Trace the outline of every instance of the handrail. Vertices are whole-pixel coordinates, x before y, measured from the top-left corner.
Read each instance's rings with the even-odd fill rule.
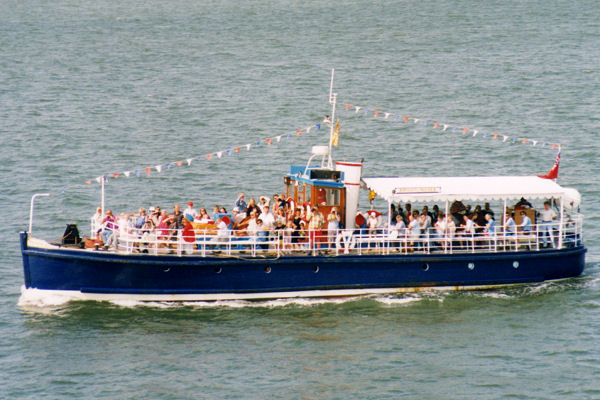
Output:
[[[578,214],[567,217],[559,229],[560,222],[532,224],[532,232],[523,232],[519,230],[515,233],[506,232],[501,224],[493,235],[480,232],[466,234],[459,230],[439,233],[435,227],[412,234],[407,230],[400,231],[386,228],[347,230],[302,230],[298,236],[293,235],[291,230],[279,230],[261,231],[254,235],[249,235],[239,231],[195,230],[193,236],[184,237],[182,230],[169,229],[147,230],[130,228],[119,231],[114,242],[117,251],[128,253],[142,252],[153,254],[165,254],[213,256],[270,255],[278,257],[285,254],[312,255],[376,254],[441,253],[445,254],[466,253],[524,251],[539,251],[546,242],[555,248],[563,248],[579,246],[583,243],[583,215]]]
[[[51,193],[37,193],[33,195],[31,199],[30,210],[29,226],[28,233],[30,237],[32,234],[33,217],[34,207],[34,202],[36,197],[49,197]]]

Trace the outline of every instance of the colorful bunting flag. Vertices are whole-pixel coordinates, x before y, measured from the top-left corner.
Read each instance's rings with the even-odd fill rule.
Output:
[[[491,133],[493,140],[502,137],[502,142],[506,142],[511,139],[510,143],[519,143],[526,144],[531,143],[533,148],[539,144],[542,148],[548,145],[553,149],[561,146],[560,143],[552,143],[542,142],[529,138],[512,137],[507,135],[501,135],[497,133]],[[463,135],[465,135],[471,131],[473,132],[472,136],[475,137],[482,131],[475,129],[467,128],[468,127],[461,128],[436,121],[432,121],[433,130],[441,126],[444,133],[448,128],[452,127],[452,132],[456,132],[460,129]],[[425,120],[403,116],[402,121],[406,123],[410,120],[417,124],[423,121],[424,126],[428,126],[430,120]],[[346,103],[345,108],[346,111],[353,111],[356,115],[363,107]],[[373,113],[373,118],[377,118],[379,114],[383,114],[386,120],[392,113],[376,109]],[[486,131],[482,132],[482,137],[486,138],[491,134]],[[395,114],[394,120],[400,120],[401,118],[400,114]],[[365,107],[365,116],[369,115],[369,110]]]

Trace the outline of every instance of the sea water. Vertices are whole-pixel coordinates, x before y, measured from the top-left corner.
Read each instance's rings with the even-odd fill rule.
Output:
[[[598,133],[600,126],[600,11],[594,1],[393,1],[372,3],[355,1],[94,1],[6,1],[0,2],[0,204],[2,209],[0,283],[0,398],[152,399],[249,398],[566,399],[600,399],[600,290]],[[100,202],[100,186],[94,179],[107,174],[106,206],[117,212],[158,205],[165,209],[190,201],[210,209],[216,203],[230,209],[239,190],[253,197],[281,192],[289,164],[305,164],[312,145],[327,143],[328,131],[316,128],[329,113],[329,73],[333,67],[341,126],[340,145],[334,152],[335,160],[364,161],[365,176],[543,174],[552,167],[557,151],[551,143],[562,144],[559,183],[580,190],[585,221],[586,269],[581,278],[485,292],[416,294],[360,297],[340,300],[285,300],[203,303],[76,302],[30,290],[22,294],[23,275],[17,233],[27,228],[31,195],[48,191],[52,197],[37,199],[33,233],[49,240],[60,239],[67,223],[77,223],[82,234],[88,234],[89,219]],[[432,121],[450,126],[433,130]],[[370,205],[361,197],[361,209]]]

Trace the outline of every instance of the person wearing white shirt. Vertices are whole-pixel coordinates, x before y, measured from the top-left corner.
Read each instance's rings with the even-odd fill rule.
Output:
[[[194,221],[195,217],[199,214],[198,213],[193,207],[194,203],[190,201],[188,202],[188,206],[183,213],[186,218],[191,221]]]
[[[557,214],[550,208],[550,204],[547,200],[544,204],[544,209],[539,212],[541,221],[540,226],[541,233],[544,247],[554,247],[554,238],[553,231],[554,229],[553,224],[553,220],[557,218]]]
[[[271,230],[274,228],[275,220],[274,216],[270,211],[270,209],[268,205],[264,205],[262,208],[262,212],[258,218],[258,219],[262,220],[263,224],[265,228],[263,229]]]
[[[102,222],[103,218],[102,209],[101,207],[98,207],[95,214],[92,216],[91,221],[91,234],[92,238],[96,238],[102,229]]]

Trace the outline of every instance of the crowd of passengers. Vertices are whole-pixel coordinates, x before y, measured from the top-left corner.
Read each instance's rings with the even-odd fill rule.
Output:
[[[205,207],[195,208],[191,200],[185,210],[181,210],[179,205],[175,204],[171,213],[159,207],[140,208],[138,213],[130,214],[123,212],[117,216],[108,208],[103,216],[100,207],[92,218],[92,229],[107,247],[116,247],[117,239],[124,235],[134,235],[142,242],[158,241],[163,243],[178,239],[179,234],[188,242],[195,242],[195,231],[208,229],[218,239],[232,236],[255,236],[264,238],[274,231],[280,231],[291,249],[300,248],[307,242],[326,242],[333,248],[338,229],[344,228],[338,208],[334,207],[324,216],[318,205],[298,204],[283,194],[274,194],[271,199],[262,195],[257,203],[253,197],[246,201],[245,193],[239,193],[230,214],[224,206],[215,205],[210,214]],[[391,205],[388,225],[388,217],[371,210],[356,219],[355,232],[376,236],[384,231],[393,238],[408,238],[411,245],[418,246],[424,237],[450,238],[480,235],[495,236],[500,228],[506,236],[516,235],[518,231],[526,236],[532,232],[532,222],[523,209],[533,207],[524,198],[513,207],[520,213],[522,221],[517,228],[513,213],[506,213],[503,223],[497,224],[489,203],[471,209],[470,205],[453,206],[447,216],[435,204],[430,211],[427,205],[421,211],[413,210],[410,204]],[[556,214],[547,201],[540,213],[542,223],[556,219]],[[553,243],[551,230],[547,233],[551,240],[544,240],[544,245]]]
[[[140,208],[138,213],[129,214],[124,212],[117,216],[108,208],[103,216],[100,206],[92,218],[92,229],[107,247],[116,245],[116,241],[120,236],[133,234],[139,236],[141,240],[150,242],[152,238],[164,241],[176,239],[180,231],[184,239],[189,238],[191,242],[197,230],[205,230],[215,233],[217,237],[228,237],[232,234],[239,236],[267,236],[269,232],[280,230],[286,233],[292,244],[299,244],[303,237],[326,227],[330,230],[339,230],[341,218],[336,207],[325,217],[320,211],[318,205],[303,204],[296,207],[292,199],[287,199],[285,194],[274,194],[271,199],[262,195],[258,202],[253,198],[246,200],[245,193],[239,193],[230,214],[226,207],[215,205],[210,214],[204,206],[196,209],[193,202],[188,202],[188,207],[183,211],[177,203],[170,213],[160,207]]]

